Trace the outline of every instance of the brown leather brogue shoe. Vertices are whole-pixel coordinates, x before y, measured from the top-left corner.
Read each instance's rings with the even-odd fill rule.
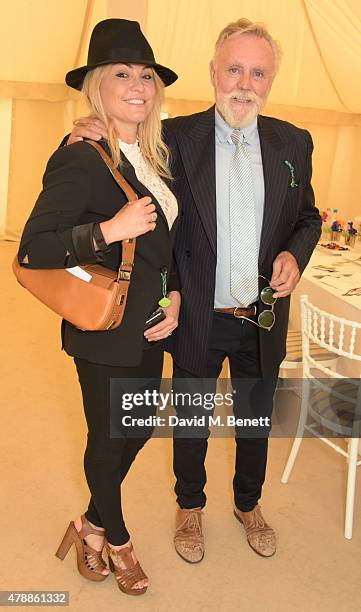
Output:
[[[254,509],[248,512],[243,512],[236,508],[235,507],[234,514],[238,521],[242,523],[245,529],[247,540],[251,548],[258,554],[264,557],[270,557],[274,555],[276,551],[276,535],[274,530],[267,524],[262,515],[261,510],[259,505],[256,505]]]
[[[178,508],[176,519],[176,529],[174,539],[174,543],[176,551],[184,560],[190,563],[198,563],[204,558],[204,539],[202,531],[202,512],[201,508],[187,509]]]

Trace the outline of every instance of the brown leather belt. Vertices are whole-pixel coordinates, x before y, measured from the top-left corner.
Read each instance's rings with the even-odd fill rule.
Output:
[[[246,308],[241,307],[223,308],[218,308],[214,309],[216,313],[217,312],[232,315],[237,318],[244,317],[250,317],[256,315],[256,306],[254,305]]]

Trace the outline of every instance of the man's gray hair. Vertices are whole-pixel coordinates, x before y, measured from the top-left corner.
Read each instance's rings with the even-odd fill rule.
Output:
[[[215,55],[220,47],[228,38],[243,34],[251,34],[259,38],[263,38],[269,42],[273,51],[275,60],[275,70],[278,71],[282,56],[282,51],[279,42],[272,37],[263,23],[253,22],[245,18],[241,18],[234,22],[229,23],[220,33],[215,45]]]

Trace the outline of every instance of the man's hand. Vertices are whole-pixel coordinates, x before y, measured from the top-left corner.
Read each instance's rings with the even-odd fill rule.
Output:
[[[168,337],[178,325],[178,321],[181,298],[179,291],[172,291],[167,295],[171,301],[171,304],[163,309],[166,315],[166,319],[165,319],[153,327],[144,332],[144,337],[150,342],[160,340]]]
[[[74,127],[69,137],[67,144],[72,144],[75,142],[83,140],[83,138],[91,139],[96,141],[102,138],[107,138],[107,130],[105,126],[102,121],[97,118],[93,116],[78,118],[74,123]]]
[[[295,288],[300,278],[300,274],[297,262],[294,256],[289,251],[280,252],[273,263],[273,270],[272,277],[270,281],[270,286],[275,290],[274,297],[276,298],[285,297],[291,294],[291,293]]]

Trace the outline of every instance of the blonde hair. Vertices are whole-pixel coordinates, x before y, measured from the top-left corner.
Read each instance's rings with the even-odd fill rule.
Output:
[[[139,125],[138,130],[139,145],[144,158],[148,165],[160,176],[170,179],[172,178],[169,167],[170,151],[162,139],[160,113],[164,95],[164,84],[156,72],[152,69],[156,92],[154,104],[152,110],[147,117],[144,122]],[[82,87],[82,91],[86,98],[92,113],[104,123],[107,129],[108,135],[108,142],[114,167],[117,167],[121,162],[118,138],[112,118],[107,114],[102,101],[100,91],[100,85],[106,71],[109,70],[110,65],[97,67],[91,70],[86,75]]]
[[[268,41],[273,51],[275,62],[275,72],[278,71],[282,56],[282,50],[278,41],[272,38],[265,25],[261,23],[251,21],[245,18],[241,18],[234,22],[229,23],[220,33],[215,45],[215,55],[225,40],[234,36],[248,33],[260,38],[263,38]]]

